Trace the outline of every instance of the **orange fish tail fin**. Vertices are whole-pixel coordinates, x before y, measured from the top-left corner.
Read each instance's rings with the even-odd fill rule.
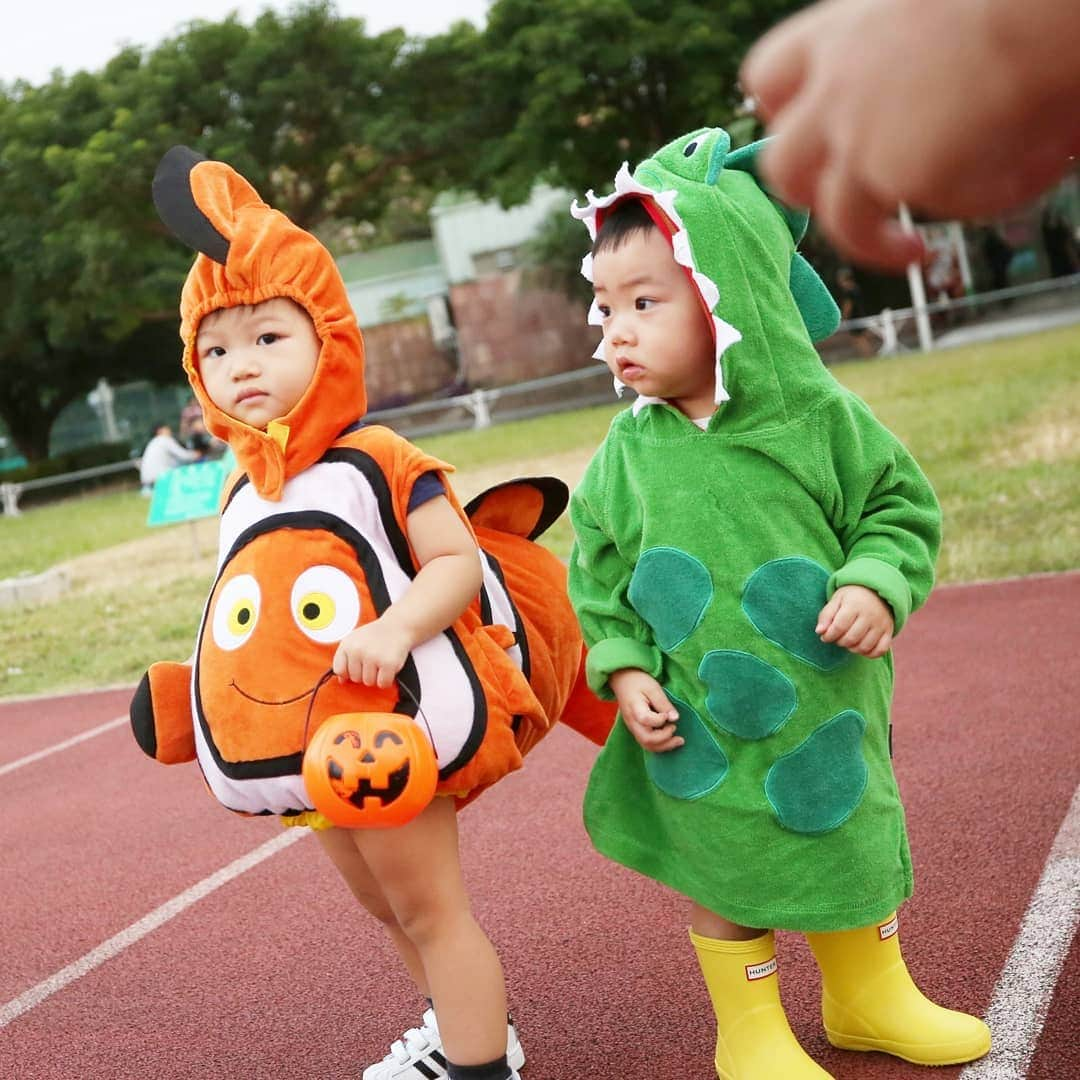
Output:
[[[541,536],[562,514],[569,502],[569,492],[565,482],[553,477],[531,477],[511,480],[488,489],[471,500],[464,509],[474,528],[481,527],[534,540]]]

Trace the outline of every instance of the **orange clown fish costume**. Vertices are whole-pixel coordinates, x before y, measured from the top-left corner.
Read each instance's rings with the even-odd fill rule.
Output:
[[[303,815],[314,808],[300,772],[305,746],[324,719],[350,712],[395,712],[420,717],[431,739],[439,770],[437,791],[465,801],[522,764],[522,758],[559,719],[601,744],[614,721],[614,708],[596,698],[583,682],[583,641],[567,596],[565,568],[534,540],[563,512],[569,495],[563,482],[550,478],[510,481],[461,508],[444,476],[451,468],[382,426],[364,424],[363,342],[337,268],[323,245],[272,208],[230,167],[177,146],[164,157],[154,181],[155,204],[168,227],[198,252],[181,297],[184,366],[211,433],[229,442],[240,464],[223,497],[217,572],[203,615],[191,664],[153,663],[135,692],[130,711],[134,736],[145,753],[167,764],[197,759],[209,789],[226,807],[247,814]],[[480,594],[449,628],[413,649],[392,689],[327,678],[337,643],[351,630],[376,620],[407,590],[419,568],[405,526],[416,481],[434,475],[478,542],[484,577]],[[261,431],[227,415],[209,399],[193,349],[200,320],[214,310],[286,296],[309,313],[321,345],[311,384],[290,412]]]

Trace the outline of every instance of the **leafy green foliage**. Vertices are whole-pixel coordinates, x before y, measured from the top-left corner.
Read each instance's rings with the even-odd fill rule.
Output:
[[[0,415],[20,452],[30,461],[45,456],[51,424],[64,406],[90,390],[100,378],[170,380],[178,376],[177,296],[192,255],[157,222],[149,196],[152,173],[165,150],[177,142],[233,164],[277,207],[339,251],[423,236],[434,193],[455,188],[520,203],[542,179],[581,191],[612,176],[622,158],[634,160],[685,129],[727,121],[738,101],[736,66],[750,41],[798,3],[789,0],[495,0],[484,31],[462,22],[428,39],[411,39],[399,28],[370,36],[361,20],[339,16],[330,0],[310,0],[280,14],[267,10],[248,26],[233,16],[219,23],[194,21],[154,49],[124,48],[100,72],[53,76],[47,84],[0,86],[0,392]]]
[[[500,0],[491,7],[481,53],[468,75],[486,103],[473,166],[472,187],[509,203],[524,201],[537,178],[581,192],[595,186],[600,191],[624,159],[634,163],[679,134],[698,127],[722,125],[733,116],[742,96],[737,86],[737,68],[749,45],[779,18],[804,4],[790,0],[728,0],[723,4],[682,0]]]

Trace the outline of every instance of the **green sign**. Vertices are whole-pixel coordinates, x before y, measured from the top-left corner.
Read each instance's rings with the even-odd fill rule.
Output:
[[[228,453],[224,458],[179,466],[168,471],[158,478],[154,485],[147,523],[152,527],[217,515],[221,494],[226,478],[235,466],[235,459]]]

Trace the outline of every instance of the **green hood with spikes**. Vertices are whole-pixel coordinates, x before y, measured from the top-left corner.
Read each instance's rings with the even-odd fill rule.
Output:
[[[590,190],[585,206],[571,209],[594,235],[609,207],[626,198],[649,198],[672,225],[672,244],[676,259],[685,266],[712,315],[717,346],[717,403],[722,404],[720,425],[726,432],[749,431],[781,424],[804,413],[824,394],[835,392],[836,384],[823,367],[812,342],[831,335],[840,321],[838,308],[819,276],[795,248],[807,229],[808,213],[788,207],[768,194],[754,168],[764,141],[731,152],[729,135],[721,128],[703,128],[677,138],[640,163],[631,175],[625,164],[618,174],[613,194],[598,199]],[[582,272],[591,276],[591,260],[586,259]]]

